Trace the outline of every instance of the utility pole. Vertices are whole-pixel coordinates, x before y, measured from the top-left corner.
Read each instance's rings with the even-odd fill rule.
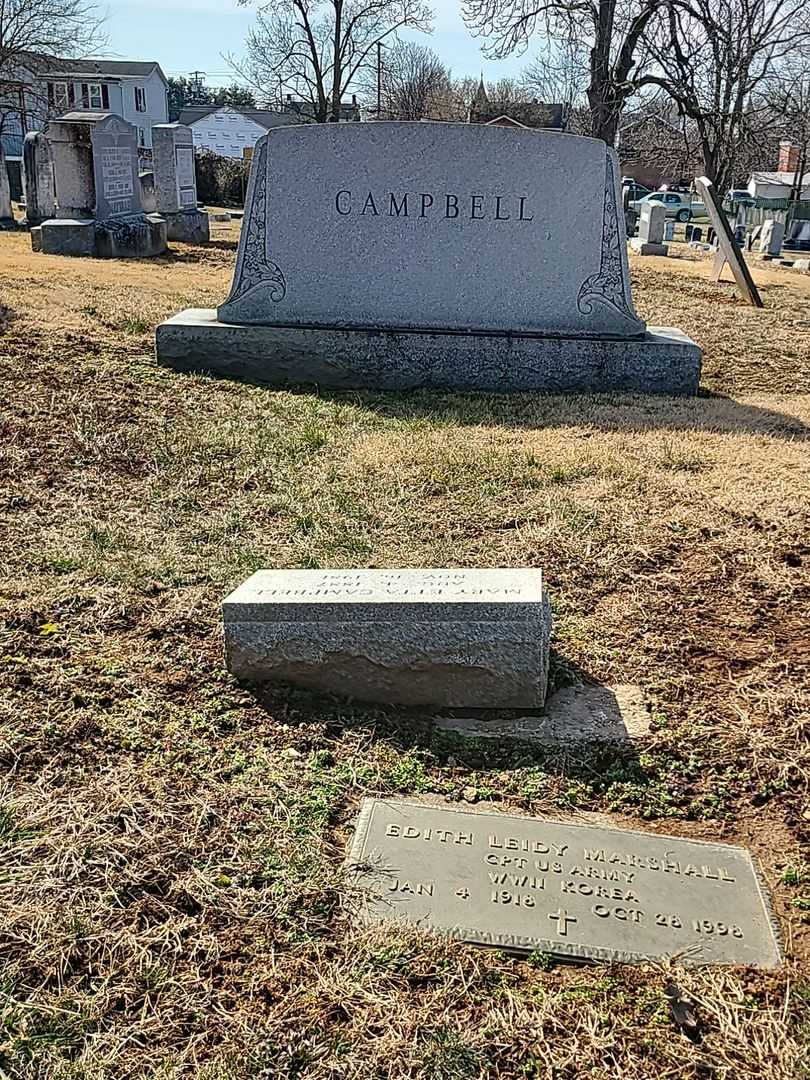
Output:
[[[381,95],[382,67],[382,42],[378,41],[377,46],[377,119],[381,119],[381,104],[382,100]]]
[[[194,86],[194,93],[197,98],[201,95],[202,85],[202,79],[205,77],[206,73],[202,71],[194,71],[189,73],[190,80],[193,80]]]

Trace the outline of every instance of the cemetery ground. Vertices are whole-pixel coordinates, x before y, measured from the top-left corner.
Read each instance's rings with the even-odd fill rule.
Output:
[[[216,306],[230,285],[237,235],[237,224],[215,227],[210,249],[181,246],[153,262],[106,262],[31,255],[26,234],[0,235],[2,617],[0,663],[0,1075],[16,1078],[359,1078],[639,1080],[655,1077],[785,1080],[810,1075],[810,896],[807,722],[810,462],[810,276],[756,269],[766,308],[749,309],[696,258],[630,260],[637,307],[651,323],[679,326],[705,349],[703,393],[696,399],[290,393],[157,369],[151,355],[155,323],[186,306]],[[361,797],[376,794],[435,798],[742,844],[757,857],[782,928],[785,971],[575,966],[450,944],[411,932],[356,930],[341,903],[341,864]],[[219,603],[256,567],[539,566],[556,611],[552,683],[639,684],[651,706],[651,732],[632,746],[557,748],[495,740],[464,741],[432,730],[430,710],[383,710],[238,684],[223,670]],[[664,990],[672,982],[695,1002],[700,1027],[681,1026]]]

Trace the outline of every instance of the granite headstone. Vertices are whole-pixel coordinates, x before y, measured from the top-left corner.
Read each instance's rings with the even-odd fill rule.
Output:
[[[209,240],[209,227],[208,214],[198,211],[193,138],[191,128],[178,123],[156,125],[152,128],[153,152],[157,211],[167,219],[168,238],[193,243],[203,243]]]
[[[120,117],[112,114],[96,122],[93,126],[91,134],[96,198],[95,205],[95,217],[99,222],[121,215],[139,214],[143,212],[140,195],[137,128]]]
[[[271,383],[314,382],[329,386],[372,386],[391,389],[430,385],[482,389],[640,389],[694,392],[699,372],[699,351],[681,335],[664,330],[647,332],[631,300],[616,154],[600,140],[494,126],[441,123],[378,122],[374,124],[289,126],[274,129],[256,143],[232,290],[216,313],[192,310],[158,328],[157,359],[173,366],[244,373]]]
[[[404,920],[458,940],[523,952],[539,952],[569,959],[629,963],[665,961],[673,957],[683,964],[735,964],[778,969],[782,959],[771,910],[750,854],[742,848],[646,832],[433,806],[401,800],[365,799],[358,820],[346,872],[352,904],[361,917],[372,922]]]
[[[659,201],[649,201],[642,204],[641,214],[638,232],[638,236],[631,241],[631,247],[637,254],[666,256],[669,250],[663,242],[663,237],[666,220],[666,207]]]
[[[784,237],[784,224],[774,219],[767,219],[762,226],[758,241],[758,251],[762,254],[776,259],[780,254]]]
[[[428,570],[266,570],[255,573],[222,603],[227,667],[232,673],[247,680],[281,682],[385,704],[510,708],[542,706],[545,696],[548,672],[550,613],[539,569],[434,569]]]
[[[56,213],[56,207],[53,160],[49,141],[43,131],[31,131],[25,137],[23,147],[23,169],[27,223],[31,227],[40,225],[43,221],[53,218]]]
[[[5,156],[2,146],[0,144],[0,229],[14,228],[16,224],[12,209],[11,198],[10,185]]]

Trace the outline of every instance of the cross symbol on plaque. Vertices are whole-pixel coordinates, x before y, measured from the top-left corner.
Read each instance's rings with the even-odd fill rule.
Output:
[[[549,913],[548,917],[551,919],[556,919],[558,923],[557,930],[560,936],[566,936],[567,932],[567,922],[577,922],[577,917],[569,916],[565,910],[558,910],[558,913]]]

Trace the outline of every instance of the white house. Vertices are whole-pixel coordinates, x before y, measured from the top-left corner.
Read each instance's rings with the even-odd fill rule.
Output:
[[[12,160],[21,156],[22,139],[27,131],[42,128],[49,119],[73,112],[85,110],[91,112],[109,111],[121,116],[138,128],[140,147],[151,149],[151,127],[168,121],[167,80],[156,61],[88,60],[67,60],[25,53],[0,75],[0,133],[6,155]]]
[[[795,178],[795,172],[754,172],[749,180],[747,189],[752,196],[767,199],[789,199]],[[805,199],[810,199],[810,173],[805,173],[802,178],[802,188],[800,198]]]
[[[302,122],[296,114],[227,106],[210,106],[191,106],[182,110],[179,116],[179,122],[191,128],[195,150],[208,151],[226,157],[243,159],[245,148],[252,148],[261,136],[272,128]]]

